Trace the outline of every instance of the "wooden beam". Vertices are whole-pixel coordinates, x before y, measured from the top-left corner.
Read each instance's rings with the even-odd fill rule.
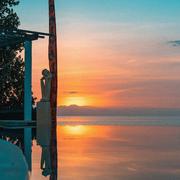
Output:
[[[57,119],[56,115],[57,107],[57,85],[58,87],[57,80],[57,76],[58,78],[57,71],[58,64],[57,66],[57,44],[56,25],[55,7],[55,3],[54,0],[49,0],[49,34],[51,34],[51,36],[49,36],[49,64],[50,72],[52,73],[51,92],[50,98],[51,108],[52,125],[51,130],[51,148],[50,146],[51,154],[51,164],[52,172],[50,178],[50,180],[53,180],[58,179],[57,174],[58,165],[57,150],[57,131],[56,133]]]
[[[24,121],[32,121],[32,91],[31,87],[32,81],[32,42],[30,41],[26,41],[25,44],[25,69],[24,86]]]

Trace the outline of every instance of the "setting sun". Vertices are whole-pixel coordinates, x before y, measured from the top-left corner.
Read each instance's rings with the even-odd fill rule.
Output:
[[[88,105],[88,100],[86,98],[82,97],[66,97],[64,101],[64,105],[68,105],[66,106],[73,105],[84,106]]]

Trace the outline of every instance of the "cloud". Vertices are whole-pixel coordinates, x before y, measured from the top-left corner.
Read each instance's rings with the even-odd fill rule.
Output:
[[[175,47],[178,46],[180,46],[180,40],[176,40],[172,41],[168,41],[168,44],[170,44]]]
[[[67,91],[64,93],[69,94],[78,94],[80,92],[76,91]]]

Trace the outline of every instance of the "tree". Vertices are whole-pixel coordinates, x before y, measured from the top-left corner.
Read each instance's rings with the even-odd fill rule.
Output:
[[[23,44],[20,44],[16,45],[11,45],[7,47],[0,49],[0,109],[6,108],[7,109],[22,109],[23,105],[24,89],[24,62],[22,56],[21,58],[21,53],[23,49]],[[19,4],[19,0],[1,0],[0,3],[0,28],[3,29],[17,29],[20,24],[19,16],[15,13],[13,8]],[[33,100],[34,102],[34,97]]]

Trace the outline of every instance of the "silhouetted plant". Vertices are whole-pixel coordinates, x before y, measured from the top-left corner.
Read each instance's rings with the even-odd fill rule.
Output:
[[[2,48],[0,50],[0,109],[22,109],[23,105],[24,89],[24,63],[23,58],[22,58],[20,53],[22,52],[23,48],[23,44],[20,44],[16,45],[9,45],[8,47]],[[17,14],[14,10],[13,8],[19,4],[19,0],[1,0],[0,3],[0,28],[3,29],[17,29],[20,24],[20,22],[19,18]],[[34,102],[34,98],[32,98],[33,104]]]

